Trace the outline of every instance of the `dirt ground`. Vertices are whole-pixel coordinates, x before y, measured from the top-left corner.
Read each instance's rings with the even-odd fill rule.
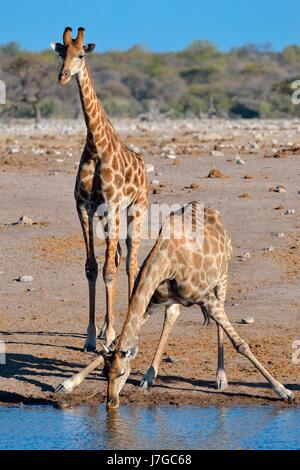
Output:
[[[297,405],[300,395],[300,364],[293,363],[292,357],[297,358],[293,343],[300,340],[300,183],[300,121],[171,121],[143,122],[125,120],[114,122],[126,143],[135,145],[144,152],[146,163],[154,165],[155,171],[149,174],[150,181],[157,180],[159,184],[151,188],[151,203],[183,204],[195,199],[221,212],[223,221],[233,240],[234,256],[230,266],[229,287],[226,310],[237,331],[250,345],[253,351],[274,376],[295,392]],[[88,318],[88,294],[84,270],[85,258],[83,242],[73,197],[76,170],[84,142],[85,133],[82,122],[45,122],[40,125],[17,122],[0,126],[0,185],[1,189],[0,222],[1,255],[0,262],[0,338],[6,346],[6,365],[0,365],[0,403],[54,403],[64,406],[104,400],[106,384],[99,369],[92,375],[71,395],[56,395],[53,390],[62,380],[79,371],[94,358],[94,354],[82,352]],[[197,404],[205,406],[217,404],[262,404],[275,403],[279,406],[290,406],[280,402],[259,373],[226,342],[226,367],[229,383],[228,391],[221,393],[214,389],[217,342],[215,326],[203,327],[202,313],[196,308],[182,309],[182,314],[170,338],[155,386],[148,392],[137,387],[151,360],[161,331],[164,311],[160,311],[145,324],[140,334],[140,353],[133,363],[131,376],[122,393],[122,402],[137,402],[141,404]],[[119,271],[116,305],[117,327],[119,332],[127,307],[127,281],[124,260]],[[97,291],[97,324],[101,327],[105,308],[104,285],[100,273]],[[144,240],[139,254],[141,263],[155,240]],[[103,264],[104,244],[97,240],[97,252],[100,268]],[[23,214],[34,220],[34,225],[15,224]],[[219,169],[224,178],[207,178],[211,169]],[[23,283],[14,281],[22,275],[32,275],[33,282]],[[245,317],[254,317],[255,325],[241,325],[240,320]],[[278,185],[285,186],[286,192],[275,192]],[[245,164],[237,164],[237,154],[242,159]],[[173,151],[177,159],[166,158]],[[250,259],[240,260],[247,253],[251,254]]]

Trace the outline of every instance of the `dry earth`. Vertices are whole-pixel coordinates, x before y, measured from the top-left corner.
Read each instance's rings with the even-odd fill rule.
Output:
[[[233,239],[234,255],[230,268],[227,312],[239,334],[248,342],[257,356],[275,376],[295,392],[298,403],[300,395],[300,364],[293,364],[293,343],[300,339],[300,210],[300,121],[175,121],[141,122],[126,120],[115,123],[126,143],[135,145],[144,152],[146,163],[154,165],[155,171],[149,174],[150,181],[157,180],[160,184],[151,189],[151,202],[173,204],[198,200],[221,212],[223,220]],[[1,190],[0,223],[1,254],[0,265],[0,340],[5,342],[7,364],[0,366],[0,402],[5,403],[40,403],[53,402],[63,405],[105,400],[105,384],[100,370],[87,379],[71,396],[57,396],[52,391],[60,381],[78,371],[93,359],[95,355],[82,353],[87,321],[87,285],[84,273],[84,248],[73,198],[73,190],[77,166],[84,142],[84,130],[82,122],[48,122],[35,126],[28,122],[16,122],[0,126],[0,180]],[[122,394],[122,400],[143,403],[199,404],[275,403],[279,406],[286,406],[278,400],[258,372],[226,342],[226,368],[230,384],[227,392],[221,393],[214,389],[216,358],[216,327],[202,327],[203,318],[198,308],[184,309],[170,339],[155,387],[149,391],[141,390],[138,385],[152,358],[159,336],[163,320],[163,310],[155,315],[142,329],[139,355],[133,364],[131,377]],[[119,331],[126,311],[127,285],[124,261],[119,272],[116,311]],[[104,289],[102,276],[99,276],[97,298],[98,326],[102,324],[104,309]],[[140,251],[140,262],[144,259],[154,241],[145,240]],[[23,214],[35,221],[34,225],[15,224]],[[103,261],[104,245],[98,240],[97,251],[100,266]],[[14,282],[21,275],[31,275],[34,280],[30,283]],[[240,325],[240,319],[247,316],[255,319],[255,325]],[[244,262],[238,258],[250,252],[251,257]],[[286,192],[273,191],[280,185],[286,187]],[[174,160],[165,157],[173,152],[178,157]],[[237,154],[245,164],[237,164]],[[287,210],[296,210],[288,215],[284,215]]]

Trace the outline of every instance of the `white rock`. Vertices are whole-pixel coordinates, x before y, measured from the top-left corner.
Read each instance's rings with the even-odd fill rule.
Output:
[[[151,173],[155,171],[154,165],[150,164],[147,164],[146,167],[147,173]]]
[[[21,148],[15,147],[7,147],[6,150],[8,154],[15,154],[19,153],[20,149]]]
[[[296,212],[296,210],[292,209],[291,209],[287,210],[287,211],[282,214],[284,215],[294,215]]]
[[[153,186],[158,186],[160,184],[158,180],[152,180],[151,183]]]
[[[55,162],[58,163],[64,163],[64,160],[62,159],[55,159]]]
[[[250,253],[246,253],[246,254],[239,256],[239,259],[244,262],[250,259],[251,259],[251,255]]]
[[[22,215],[24,216],[21,216],[18,222],[18,224],[23,225],[33,225],[33,221],[28,217],[26,215]]]
[[[254,318],[250,317],[252,318],[243,318],[241,319],[241,323],[247,325],[253,325],[255,322]]]
[[[274,252],[275,250],[276,249],[272,246],[269,247],[265,250],[269,252]]]
[[[237,156],[235,160],[238,165],[245,165],[245,161],[243,160],[238,156]]]
[[[277,186],[275,189],[275,192],[280,193],[286,193],[287,191],[285,187],[281,186]]]
[[[16,280],[19,282],[24,283],[31,282],[33,281],[33,277],[31,276],[25,275],[20,277]]]
[[[175,154],[168,154],[170,155],[166,155],[165,158],[172,160],[176,160],[176,158],[177,158]]]
[[[224,157],[224,153],[220,151],[211,151],[210,154],[210,156],[219,158]]]

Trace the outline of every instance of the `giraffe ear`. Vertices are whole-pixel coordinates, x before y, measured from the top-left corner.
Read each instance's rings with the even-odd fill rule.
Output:
[[[133,359],[137,356],[138,352],[138,347],[136,346],[130,349],[126,352],[123,353],[124,357],[128,359]]]
[[[96,45],[93,43],[89,43],[91,44],[88,44],[84,46],[84,50],[86,53],[90,53],[93,52],[94,48],[95,50]]]
[[[50,46],[56,53],[61,54],[63,52],[64,46],[61,44],[56,42],[52,42],[50,45]]]

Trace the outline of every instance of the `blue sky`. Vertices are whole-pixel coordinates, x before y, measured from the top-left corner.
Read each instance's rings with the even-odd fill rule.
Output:
[[[97,43],[97,50],[126,49],[136,44],[140,44],[152,50],[158,51],[181,50],[196,39],[205,39],[213,42],[223,51],[249,42],[259,44],[271,42],[276,51],[290,44],[300,44],[300,0],[152,0],[89,0],[85,1],[71,0],[51,0],[47,2],[40,0],[16,0],[12,2],[1,2],[0,44],[14,40],[18,42],[26,49],[38,50],[46,49],[50,41],[60,41],[64,26],[69,25],[75,28],[82,25],[87,29],[87,41]]]

